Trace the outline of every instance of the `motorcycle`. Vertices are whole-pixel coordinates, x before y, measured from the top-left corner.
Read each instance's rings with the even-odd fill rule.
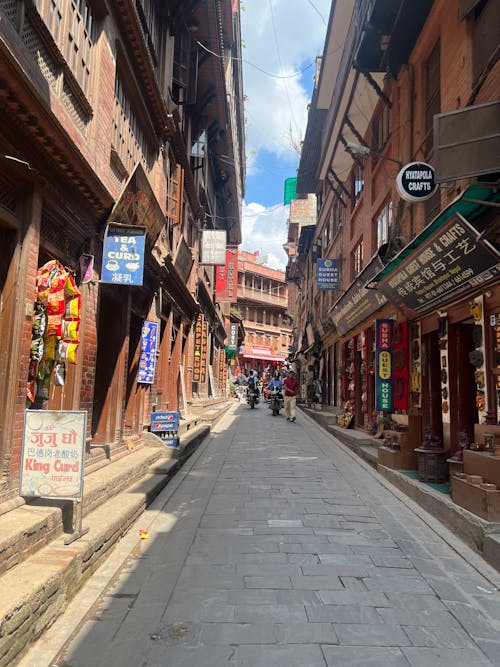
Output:
[[[272,411],[272,415],[275,416],[279,415],[280,409],[283,407],[284,403],[282,391],[279,387],[273,387],[267,391],[269,391],[269,407]]]
[[[251,409],[254,409],[255,407],[259,402],[259,400],[257,392],[253,388],[249,388],[247,392],[247,402],[250,406]]]

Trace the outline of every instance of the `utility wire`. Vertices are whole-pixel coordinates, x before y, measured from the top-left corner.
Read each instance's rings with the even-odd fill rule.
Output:
[[[324,25],[326,26],[326,21],[324,17],[319,10],[312,1],[313,0],[308,0],[308,2],[311,6],[317,13],[320,17]]]
[[[284,69],[281,57],[275,19],[273,4],[272,0],[269,0],[270,11],[274,38],[280,71],[284,73]],[[283,79],[283,85],[289,108],[290,112],[291,120],[295,126],[299,140],[300,138],[300,134],[293,110],[288,89],[286,83],[286,79]],[[290,142],[292,139],[290,136]]]
[[[275,79],[289,79],[299,77],[307,70],[316,65],[315,61],[310,63],[300,70],[287,75],[277,75],[269,72],[249,61],[243,58],[239,58],[231,55],[230,60],[238,61],[250,66],[268,76]],[[195,43],[206,52],[218,58],[223,59],[225,56],[218,54],[207,47],[203,43],[195,39]],[[324,56],[333,55],[344,47],[338,46],[333,51],[325,53]]]

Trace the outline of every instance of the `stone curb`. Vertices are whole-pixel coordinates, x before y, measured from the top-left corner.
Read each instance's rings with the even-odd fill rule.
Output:
[[[212,426],[202,423],[191,428],[182,435],[181,445],[174,458],[169,458],[163,445],[157,448],[142,448],[106,468],[100,470],[96,487],[110,484],[115,491],[114,474],[120,487],[118,493],[103,501],[95,500],[90,511],[84,511],[83,528],[89,527],[88,533],[70,545],[64,545],[62,512],[60,507],[55,508],[24,506],[0,518],[5,520],[5,527],[18,528],[5,541],[9,547],[15,547],[21,537],[33,531],[33,514],[35,514],[35,530],[40,531],[36,552],[2,575],[0,579],[2,593],[0,607],[0,667],[12,666],[34,641],[42,635],[65,609],[71,599],[107,556],[111,549],[172,478],[183,464],[196,450],[210,432]],[[120,469],[133,463],[134,483],[124,490],[121,480],[125,472]],[[91,480],[85,479],[85,486],[93,500],[100,495],[92,487]],[[10,515],[19,511],[23,519],[20,531],[18,521]],[[226,410],[221,410],[215,422],[230,408],[229,403]]]

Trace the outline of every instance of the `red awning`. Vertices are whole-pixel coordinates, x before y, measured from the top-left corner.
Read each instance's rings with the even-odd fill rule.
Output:
[[[283,362],[287,361],[285,357],[272,356],[266,355],[262,355],[260,356],[252,354],[242,354],[239,356],[245,359],[256,359],[262,361],[266,361]]]

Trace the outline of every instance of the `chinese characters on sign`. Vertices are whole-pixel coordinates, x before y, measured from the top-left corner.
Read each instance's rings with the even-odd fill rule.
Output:
[[[207,359],[207,324],[203,316],[200,314],[197,318],[194,330],[194,351],[193,374],[193,381],[203,383],[206,381]]]
[[[104,239],[101,282],[126,285],[142,285],[143,277],[145,242],[145,227],[116,225],[111,224],[107,227]]]
[[[141,334],[141,348],[139,360],[138,383],[153,384],[154,380],[158,339],[158,323],[148,321],[144,321]]]
[[[317,259],[317,290],[339,290],[339,261],[335,259]]]
[[[424,242],[418,237],[414,240],[415,248],[411,255],[378,283],[378,289],[391,301],[402,309],[410,319],[447,301],[492,281],[500,272],[500,254],[488,241],[479,238],[479,232],[457,213],[448,222],[426,238]]]
[[[86,411],[75,411],[25,410],[21,469],[20,496],[53,497],[71,499],[82,498],[84,453],[86,426]]]
[[[386,296],[375,289],[366,289],[365,286],[383,267],[383,263],[377,254],[368,264],[344,293],[333,305],[329,311],[330,316],[339,334],[343,335],[349,331],[377,310],[387,302]]]
[[[375,392],[375,409],[378,411],[393,411],[392,362],[393,328],[394,324],[392,320],[381,319],[376,321],[376,349],[375,347],[376,361]]]

